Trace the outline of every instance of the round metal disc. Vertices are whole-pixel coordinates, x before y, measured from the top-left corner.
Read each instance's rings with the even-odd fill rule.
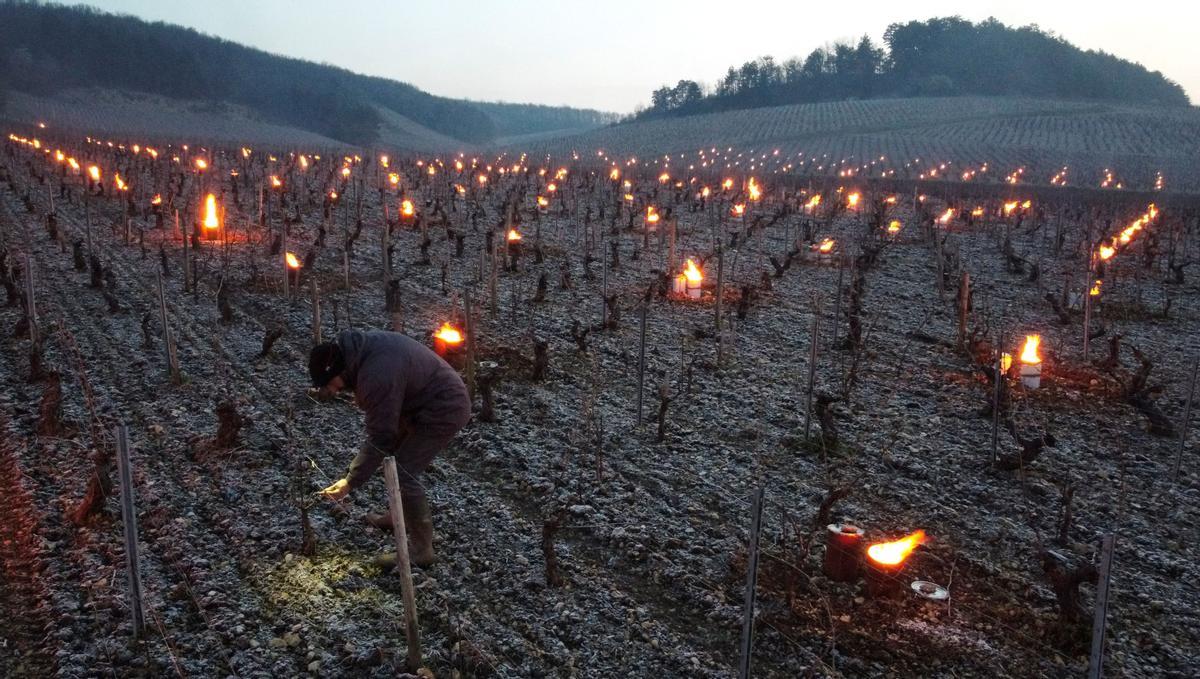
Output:
[[[949,591],[943,587],[931,582],[918,580],[911,583],[911,588],[917,595],[930,600],[941,601],[948,599],[950,595]]]

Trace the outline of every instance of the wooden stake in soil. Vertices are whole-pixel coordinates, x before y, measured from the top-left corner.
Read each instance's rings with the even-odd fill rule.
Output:
[[[289,288],[290,280],[290,269],[287,254],[288,240],[287,238],[286,227],[281,235],[281,255],[283,274],[283,281],[282,288],[283,296],[286,300],[290,299]]]
[[[646,360],[645,361],[647,317],[649,304],[648,300],[643,300],[640,311],[639,352],[638,377],[637,408],[637,426],[640,427],[643,420],[643,409],[644,383]]]
[[[182,382],[175,344],[168,321],[167,306],[165,300],[165,295],[161,273],[157,278],[158,286],[158,293],[160,305],[160,321],[162,325],[163,340],[168,367],[168,373],[172,383],[178,386]]]
[[[39,343],[38,318],[37,314],[33,266],[31,255],[26,255],[24,264],[27,311],[30,338],[35,349]]]
[[[757,488],[752,497],[750,534],[747,558],[747,569],[744,599],[742,635],[741,640],[741,652],[739,666],[739,679],[746,679],[750,678],[750,671],[753,642],[755,595],[759,554],[759,538],[761,527],[763,488]]]
[[[124,528],[124,535],[127,573],[130,599],[129,604],[132,615],[133,636],[138,639],[144,628],[144,618],[138,547],[138,534],[133,493],[133,488],[127,426],[123,423],[115,426],[114,437],[116,441],[120,489],[122,520]]]
[[[387,456],[384,461],[385,482],[387,487],[389,508],[393,527],[393,535],[397,550],[397,569],[401,578],[402,595],[405,609],[404,613],[408,652],[407,659],[409,671],[415,671],[421,664],[420,636],[411,573],[406,530],[401,502],[401,492],[399,487],[397,467],[393,456]]]
[[[1188,430],[1190,426],[1190,418],[1197,377],[1197,373],[1200,368],[1200,357],[1193,360],[1193,368],[1190,380],[1188,394],[1185,405],[1184,415],[1180,427],[1180,437],[1177,452],[1177,459],[1173,471],[1173,478],[1177,480],[1181,469],[1181,466]]]
[[[1097,583],[1097,587],[1088,675],[1088,679],[1099,679],[1102,675],[1107,613],[1111,567],[1116,534],[1110,533],[1103,537]]]
[[[312,336],[314,346],[320,344],[322,340],[320,293],[317,281],[314,277],[311,281],[311,291],[312,299],[311,303],[312,309]]]
[[[819,296],[814,299],[814,310],[810,343],[810,361],[807,385],[804,440],[806,444],[809,440],[813,396],[815,388],[815,375],[818,350],[821,309],[821,300]]]

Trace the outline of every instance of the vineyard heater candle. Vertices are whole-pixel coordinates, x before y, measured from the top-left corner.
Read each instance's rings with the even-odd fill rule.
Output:
[[[698,268],[693,260],[690,257],[687,261],[684,271],[674,278],[673,292],[678,295],[685,296],[691,299],[700,299],[701,295],[703,276],[702,271]]]
[[[885,596],[899,589],[900,577],[911,554],[917,547],[925,542],[925,531],[919,530],[896,541],[871,544],[866,551],[865,568],[867,591],[872,596]]]
[[[1021,365],[1020,370],[1021,382],[1027,389],[1036,389],[1040,387],[1040,383],[1042,368],[1042,360],[1038,353],[1040,335],[1028,335],[1020,358]]]
[[[854,525],[853,524],[828,524],[826,536],[826,549],[823,565],[823,573],[832,580],[840,582],[852,582],[858,577],[862,552],[863,529]]]

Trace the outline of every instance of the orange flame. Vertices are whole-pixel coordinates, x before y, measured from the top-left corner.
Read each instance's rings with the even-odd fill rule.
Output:
[[[395,173],[389,173],[388,178],[389,182],[393,187],[398,186],[400,179],[399,174]]]
[[[856,208],[861,198],[861,193],[855,192],[848,195],[847,198],[848,207],[852,208]]]
[[[114,183],[118,191],[128,191],[128,186],[118,173],[114,175]]]
[[[511,227],[507,234],[507,240],[510,242],[514,242],[521,241],[523,237],[516,229],[512,228]]]
[[[1022,363],[1032,365],[1040,364],[1042,360],[1038,354],[1038,350],[1040,343],[1040,335],[1027,335],[1026,340],[1020,359]]]
[[[819,205],[821,201],[821,194],[816,194],[811,197],[806,206],[810,211]]]
[[[1114,256],[1116,251],[1114,247],[1106,245],[1101,245],[1099,248],[1099,255],[1102,260],[1106,260],[1110,259]]]
[[[285,257],[286,263],[289,269],[297,270],[301,268],[302,264],[300,259],[296,255],[291,252],[286,252]]]
[[[917,547],[925,542],[926,537],[924,530],[919,530],[897,541],[872,544],[867,550],[867,555],[875,563],[888,566],[896,566],[902,564]]]
[[[822,253],[828,254],[832,251],[835,245],[835,240],[827,238],[822,241],[822,242],[817,249]]]
[[[413,204],[411,200],[406,199],[401,202],[401,214],[405,217],[409,217],[413,216],[415,212]]]
[[[548,199],[542,196],[537,196],[537,206],[544,209],[544,208],[548,207],[549,203]]]
[[[1099,296],[1101,293],[1102,280],[1097,279],[1094,284],[1090,291],[1090,296]]]
[[[609,174],[609,178],[614,181],[618,180],[620,176],[620,170],[617,168],[613,168]]]
[[[1011,214],[1020,204],[1016,201],[1012,201],[1004,204],[1003,208],[1005,215]]]
[[[195,158],[195,165],[198,170],[203,171],[207,169],[208,165],[207,161],[202,158]]]
[[[151,202],[152,205],[161,205],[163,201],[161,194],[155,194]]]
[[[647,206],[647,213],[645,220],[647,224],[655,224],[659,221],[660,217],[653,206]]]
[[[462,333],[448,322],[445,322],[433,336],[448,344],[454,345],[462,343],[464,339]]]
[[[735,217],[743,217],[745,210],[745,204],[737,204],[732,207],[731,214]]]
[[[699,285],[703,278],[703,273],[696,265],[693,259],[688,258],[683,273],[689,284]]]
[[[91,165],[88,169],[88,173],[93,181],[99,181],[101,177],[101,172],[99,167],[95,165]]]
[[[219,222],[215,195],[211,193],[206,195],[205,204],[205,216],[203,222],[203,226],[208,229],[214,229],[220,226]]]
[[[893,234],[897,233],[901,230],[902,226],[901,222],[898,220],[892,220],[889,224],[887,229],[889,233]]]
[[[728,178],[723,181],[722,186],[723,190],[729,190],[733,185],[733,179]]]
[[[943,224],[947,224],[953,219],[955,212],[952,208],[948,208],[939,218],[939,223]]]
[[[276,175],[271,175],[270,179],[272,188],[278,188],[282,187],[282,182]]]
[[[762,193],[761,188],[757,183],[753,177],[750,177],[748,185],[748,191],[750,200],[757,201],[761,198]]]

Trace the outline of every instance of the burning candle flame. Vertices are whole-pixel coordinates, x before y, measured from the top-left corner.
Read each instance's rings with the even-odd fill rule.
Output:
[[[732,207],[731,214],[736,217],[743,217],[745,210],[745,204],[737,204]]]
[[[198,171],[202,171],[207,170],[208,164],[206,160],[202,158],[195,158],[195,165]]]
[[[703,278],[703,273],[696,265],[693,259],[688,258],[683,273],[689,284],[693,286],[699,285]]]
[[[835,241],[833,239],[825,238],[822,242],[817,249],[822,253],[826,254],[830,253],[833,249],[835,245]]]
[[[887,229],[889,233],[894,234],[898,233],[901,230],[902,226],[901,222],[898,220],[892,220],[889,224]]]
[[[155,194],[151,202],[152,205],[161,205],[163,201],[161,194]]]
[[[302,264],[299,258],[291,252],[285,252],[285,257],[286,263],[289,269],[297,270],[301,268]]]
[[[867,550],[867,555],[874,563],[890,566],[896,566],[903,563],[917,546],[925,542],[926,537],[924,530],[919,530],[897,541],[873,544]]]
[[[1106,260],[1110,259],[1114,256],[1116,251],[1114,247],[1106,245],[1101,245],[1099,248],[1099,255],[1102,260]]]
[[[220,226],[219,222],[215,195],[211,193],[206,195],[205,204],[205,216],[203,222],[203,226],[208,229],[214,229]]]
[[[952,208],[948,208],[939,218],[938,222],[944,225],[949,223],[953,219],[955,212]]]
[[[753,177],[750,177],[748,185],[748,190],[750,201],[758,201],[761,197],[762,193],[761,189]]]
[[[537,196],[537,206],[543,209],[548,207],[549,203],[548,199],[543,196]]]
[[[857,192],[853,192],[847,196],[848,207],[852,208],[856,208],[861,198],[861,194]]]
[[[1027,335],[1025,344],[1020,358],[1022,363],[1030,365],[1040,364],[1042,360],[1038,354],[1038,350],[1040,343],[1040,335]]]
[[[521,241],[523,237],[515,228],[510,228],[507,234],[507,240],[510,242],[514,242]]]
[[[411,200],[406,199],[401,202],[401,214],[405,217],[412,217],[415,211],[413,204]]]
[[[270,180],[272,188],[278,188],[282,187],[282,182],[276,175],[271,175]]]
[[[463,336],[461,332],[454,328],[449,322],[445,322],[433,336],[448,344],[454,345],[459,344],[463,341]]]
[[[610,180],[615,181],[619,179],[620,175],[620,170],[617,168],[613,168],[609,174]]]
[[[723,190],[729,190],[733,185],[733,180],[728,178],[723,181],[722,186]]]
[[[1102,280],[1097,279],[1094,284],[1090,291],[1090,296],[1099,296],[1101,293]]]
[[[96,182],[100,180],[101,176],[101,172],[99,167],[95,165],[88,166],[88,172],[92,180]]]

